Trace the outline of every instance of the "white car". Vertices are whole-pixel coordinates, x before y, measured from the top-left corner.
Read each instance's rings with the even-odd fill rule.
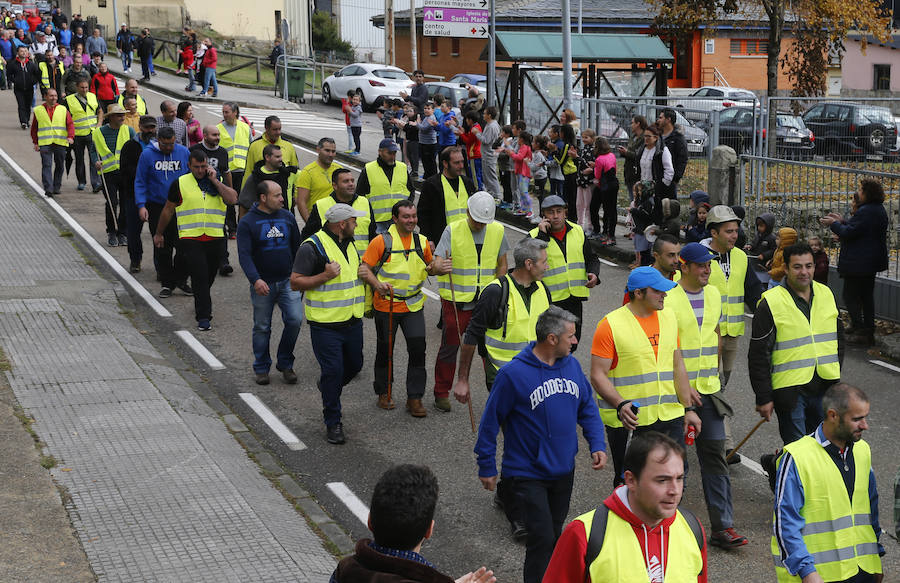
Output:
[[[409,93],[415,84],[404,71],[397,67],[371,63],[355,63],[346,66],[328,77],[323,82],[321,95],[323,103],[328,104],[347,96],[348,91],[352,91],[361,96],[364,110],[376,106],[385,98],[400,98],[400,92]]]
[[[699,121],[707,121],[709,116],[708,112],[734,106],[739,106],[752,108],[759,102],[752,90],[715,86],[704,86],[690,94],[691,98],[674,101],[673,105],[678,108],[684,108],[688,110],[683,112],[688,119]],[[703,112],[689,110],[703,110]]]

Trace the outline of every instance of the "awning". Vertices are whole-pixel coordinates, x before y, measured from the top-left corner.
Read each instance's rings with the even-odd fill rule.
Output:
[[[674,58],[659,37],[640,34],[623,34],[571,33],[572,61],[579,63],[672,63]],[[517,61],[562,62],[562,33],[544,32],[498,31],[496,35],[496,59],[503,61]],[[487,62],[489,46],[487,43],[479,59]]]

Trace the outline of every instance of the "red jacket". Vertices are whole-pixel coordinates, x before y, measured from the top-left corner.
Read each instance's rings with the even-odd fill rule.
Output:
[[[205,68],[210,69],[216,69],[217,65],[217,52],[215,48],[209,46],[203,56],[202,64]]]
[[[25,19],[29,26],[30,33],[34,33],[39,25],[43,23],[43,19],[39,16],[33,14]]]
[[[192,47],[189,45],[183,49],[181,53],[183,66],[186,69],[193,68],[194,64],[194,53]]]
[[[95,94],[99,100],[104,100],[109,101],[114,99],[119,95],[119,91],[116,79],[111,73],[107,72],[106,74],[96,73],[93,77],[90,86],[91,92]]]
[[[482,157],[481,152],[481,143],[479,137],[476,135],[475,130],[481,131],[481,126],[476,123],[470,128],[459,135],[460,140],[465,144],[466,150],[466,157],[469,159],[479,159]]]
[[[67,138],[73,140],[74,140],[74,124],[70,113],[66,110],[66,118]],[[38,145],[38,123],[33,113],[31,124],[31,137],[34,145]],[[48,108],[44,105],[48,112],[48,116],[52,120],[56,107],[63,107],[58,104],[52,108]]]
[[[542,581],[550,583],[591,581],[585,574],[585,556],[587,549],[587,543],[583,522],[573,520],[564,530],[557,543]],[[622,501],[619,495],[620,490],[627,491],[626,486],[621,486],[603,502],[610,510],[631,525],[641,547],[647,564],[659,566],[651,573],[660,575],[665,572],[665,566],[662,562],[663,558],[668,556],[669,528],[675,519],[675,514],[652,529],[647,529],[645,525]],[[707,583],[707,549],[705,541],[702,550],[703,570],[697,578],[697,583]],[[650,576],[651,583],[661,583],[663,578]],[[664,543],[666,548],[662,549]]]

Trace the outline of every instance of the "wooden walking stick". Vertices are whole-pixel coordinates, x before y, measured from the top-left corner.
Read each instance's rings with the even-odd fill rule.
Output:
[[[389,358],[387,374],[387,390],[388,402],[391,402],[392,388],[393,358],[393,314],[394,292],[393,287],[391,287],[389,293],[389,299],[390,303],[389,308],[389,321],[388,340],[389,344],[388,349],[388,358]]]
[[[737,452],[749,439],[759,428],[763,423],[767,422],[767,419],[762,418],[756,425],[747,435],[731,452],[726,458],[726,462],[732,458]]]
[[[116,231],[116,236],[118,236],[118,229],[119,231],[118,223],[116,215],[116,210],[113,206],[109,193],[105,178],[105,174],[98,172],[100,175],[103,188],[102,189],[106,199],[107,205],[109,206],[111,215],[112,215],[114,228]]]
[[[455,289],[452,277],[452,268],[450,273],[448,273],[448,277],[451,295],[451,300],[453,304],[453,308],[456,324],[456,331],[458,339],[458,345],[461,350],[462,342],[458,311],[456,306]],[[475,422],[472,401],[471,390],[467,401],[472,433],[476,432]]]

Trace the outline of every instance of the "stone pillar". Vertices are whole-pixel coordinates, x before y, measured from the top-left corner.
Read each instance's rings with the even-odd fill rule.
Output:
[[[734,149],[728,146],[721,145],[714,148],[708,170],[708,182],[707,189],[710,199],[710,204],[714,206],[719,204],[732,205],[738,204],[739,198],[735,192],[737,185],[736,174],[738,167],[738,157]]]

